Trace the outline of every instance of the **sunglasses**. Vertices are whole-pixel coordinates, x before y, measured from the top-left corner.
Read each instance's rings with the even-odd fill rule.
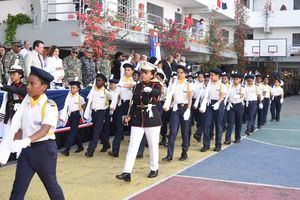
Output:
[[[73,52],[71,53],[78,54],[78,52],[71,51]]]

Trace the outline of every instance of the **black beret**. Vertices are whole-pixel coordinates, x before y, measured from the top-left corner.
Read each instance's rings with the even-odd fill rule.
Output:
[[[200,74],[205,75],[205,72],[203,71],[197,71],[196,74],[196,76],[199,76]]]
[[[125,63],[124,65],[123,63],[123,68],[132,68],[130,69],[134,70],[134,66],[133,65],[129,63]]]
[[[260,77],[263,78],[263,75],[261,74],[256,74],[256,77]]]
[[[81,83],[82,82],[76,81],[71,81],[70,80],[69,85],[77,85],[80,89]]]
[[[207,71],[204,75],[204,78],[210,78],[210,75]]]
[[[218,75],[222,75],[222,70],[221,69],[216,67],[216,68],[211,69],[210,72],[213,73],[217,74]]]
[[[158,75],[163,81],[165,77],[163,73],[158,72],[156,75]]]
[[[190,78],[194,78],[193,74],[191,72],[185,77]]]
[[[20,40],[14,40],[13,42],[12,40],[12,45],[15,45],[19,47],[22,47],[22,41]]]
[[[171,75],[171,77],[173,77],[177,76],[177,72],[175,72],[173,71]]]
[[[243,74],[239,73],[234,73],[230,75],[232,76],[230,77],[235,78],[241,78],[241,79],[245,76]]]
[[[255,77],[255,75],[253,74],[245,74],[247,75],[243,78],[248,79],[254,79]]]
[[[229,78],[230,76],[230,74],[225,72],[223,72],[221,76],[224,77],[225,77],[225,76]]]
[[[53,81],[54,79],[54,78],[51,74],[44,70],[43,69],[32,66],[31,65],[31,69],[30,74],[33,75],[34,75],[45,81],[49,83]]]
[[[186,66],[181,65],[177,65],[177,70],[180,69],[184,70],[186,74],[189,70],[185,67]]]
[[[119,80],[117,79],[111,79],[110,78],[109,83],[117,83],[115,84],[119,83]]]
[[[268,78],[269,78],[271,77],[267,74],[265,75],[264,75],[263,79]]]
[[[150,63],[155,64],[155,63],[157,60],[157,58],[155,57],[151,57],[149,60]]]
[[[100,78],[105,82],[107,82],[107,78],[105,77],[106,76],[101,73],[97,73],[96,78]]]

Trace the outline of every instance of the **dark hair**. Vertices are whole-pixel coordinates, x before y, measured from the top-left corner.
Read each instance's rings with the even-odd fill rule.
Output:
[[[200,22],[205,20],[202,18],[201,17]]]
[[[39,46],[39,44],[44,44],[44,42],[40,40],[35,40],[33,43],[33,49],[36,49],[34,48]]]
[[[117,52],[116,52],[115,56],[114,56],[116,60],[121,56],[124,56],[124,53],[119,51]]]
[[[55,50],[59,48],[58,47],[54,45],[53,45],[49,48],[49,53],[48,54],[51,58],[53,55]]]

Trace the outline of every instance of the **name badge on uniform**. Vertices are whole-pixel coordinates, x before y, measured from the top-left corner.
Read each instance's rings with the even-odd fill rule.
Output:
[[[35,124],[33,125],[40,126],[42,125],[42,122],[40,122],[34,121],[33,123]]]

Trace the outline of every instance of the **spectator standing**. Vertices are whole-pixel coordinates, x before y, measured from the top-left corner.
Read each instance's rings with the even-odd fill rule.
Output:
[[[82,64],[80,60],[79,58],[78,60],[79,49],[75,47],[73,48],[72,49],[70,55],[63,59],[63,65],[65,73],[65,78],[64,76],[65,84],[67,84],[72,81],[77,77],[79,82],[82,82]]]
[[[4,82],[3,81],[4,71],[3,62],[4,64],[4,59],[6,51],[6,50],[5,46],[4,46],[0,44],[0,83]]]
[[[84,57],[81,58],[82,68],[82,78],[83,86],[85,87],[89,85],[90,84],[92,84],[95,78],[96,72],[95,73],[96,69],[95,63],[92,59],[93,53],[93,49],[90,47],[89,47],[84,50]]]
[[[116,79],[120,80],[121,76],[121,68],[120,70],[122,63],[122,62],[124,59],[124,53],[119,51],[117,52],[116,53],[114,57],[115,57],[115,62],[114,60],[113,65],[111,69],[111,74],[115,75],[114,76],[114,79]]]
[[[110,61],[108,52],[104,52],[103,57],[101,58],[97,58],[96,61],[96,66],[97,72],[99,72],[105,76],[108,80],[110,79],[111,71],[111,61]]]
[[[33,44],[33,50],[28,53],[25,58],[25,75],[26,79],[29,75],[30,73],[30,67],[33,66],[37,67],[38,68],[44,69],[45,67],[43,55],[44,51],[44,42],[40,40],[35,40]]]
[[[202,37],[203,36],[204,28],[204,20],[202,17],[199,21],[199,22],[196,23],[197,34],[201,35],[199,36]]]
[[[191,32],[191,29],[193,25],[193,21],[192,14],[189,14],[189,15],[185,17],[184,24],[185,22],[185,27],[186,29],[184,30],[189,30],[187,31]]]
[[[23,58],[24,60],[26,56],[30,51],[30,45],[29,41],[25,40],[24,43],[24,47],[20,52],[20,54]]]

